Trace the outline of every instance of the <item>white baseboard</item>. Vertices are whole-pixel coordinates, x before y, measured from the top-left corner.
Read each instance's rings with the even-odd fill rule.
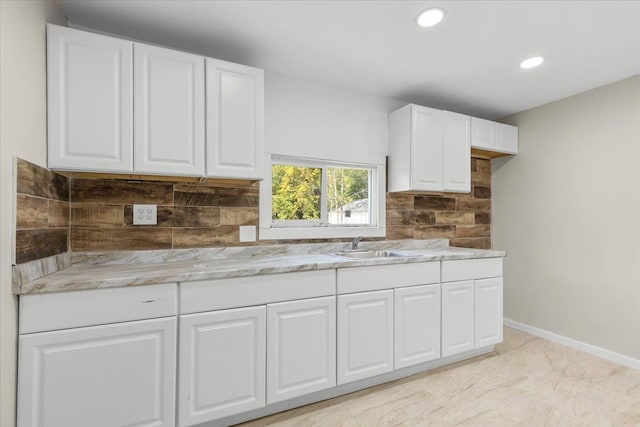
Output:
[[[505,318],[504,325],[510,328],[524,332],[565,346],[570,347],[619,364],[636,369],[640,369],[640,359],[635,358],[618,353],[612,351],[601,347],[596,346],[551,332],[509,319]]]

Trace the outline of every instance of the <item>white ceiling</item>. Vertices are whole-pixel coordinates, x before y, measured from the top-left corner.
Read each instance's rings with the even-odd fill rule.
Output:
[[[493,119],[549,102],[640,73],[640,1],[270,1],[186,1],[115,0],[83,1],[61,0],[60,4],[71,23],[140,40],[258,67],[282,74],[381,96]],[[414,22],[418,13],[430,6],[444,7],[448,14],[441,24],[432,28],[420,28]],[[521,60],[532,55],[543,55],[549,59],[541,68],[524,71],[517,66]]]

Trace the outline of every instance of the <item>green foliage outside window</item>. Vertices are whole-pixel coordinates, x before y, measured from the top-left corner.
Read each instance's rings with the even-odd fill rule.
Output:
[[[272,219],[277,220],[320,220],[320,214],[321,168],[317,168],[274,164],[272,168]]]
[[[349,208],[353,202],[366,201],[365,209],[368,213],[369,205],[368,207],[370,170],[330,166],[326,168],[327,188],[322,189],[322,168],[315,167],[273,164],[272,169],[272,220],[321,220],[321,197],[326,197],[329,222],[335,224],[342,224],[346,216],[350,215]],[[368,223],[368,215],[362,221]]]

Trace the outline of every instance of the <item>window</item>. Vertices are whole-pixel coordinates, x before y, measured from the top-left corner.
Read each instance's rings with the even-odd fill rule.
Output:
[[[270,175],[261,184],[261,216],[260,235],[262,239],[295,238],[351,237],[359,235],[368,236],[384,236],[384,226],[378,222],[384,220],[384,209],[379,209],[379,201],[384,202],[384,189],[381,184],[384,168],[380,165],[351,164],[278,156],[271,156]]]

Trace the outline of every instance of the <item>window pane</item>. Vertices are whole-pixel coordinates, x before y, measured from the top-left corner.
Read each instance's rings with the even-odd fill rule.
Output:
[[[272,220],[319,220],[321,207],[320,193],[321,189],[321,168],[273,164],[272,169]]]
[[[359,225],[370,224],[370,205],[369,201],[370,173],[370,169],[362,169],[335,167],[329,167],[327,173],[327,197],[328,223],[333,225],[342,224],[355,224]]]

